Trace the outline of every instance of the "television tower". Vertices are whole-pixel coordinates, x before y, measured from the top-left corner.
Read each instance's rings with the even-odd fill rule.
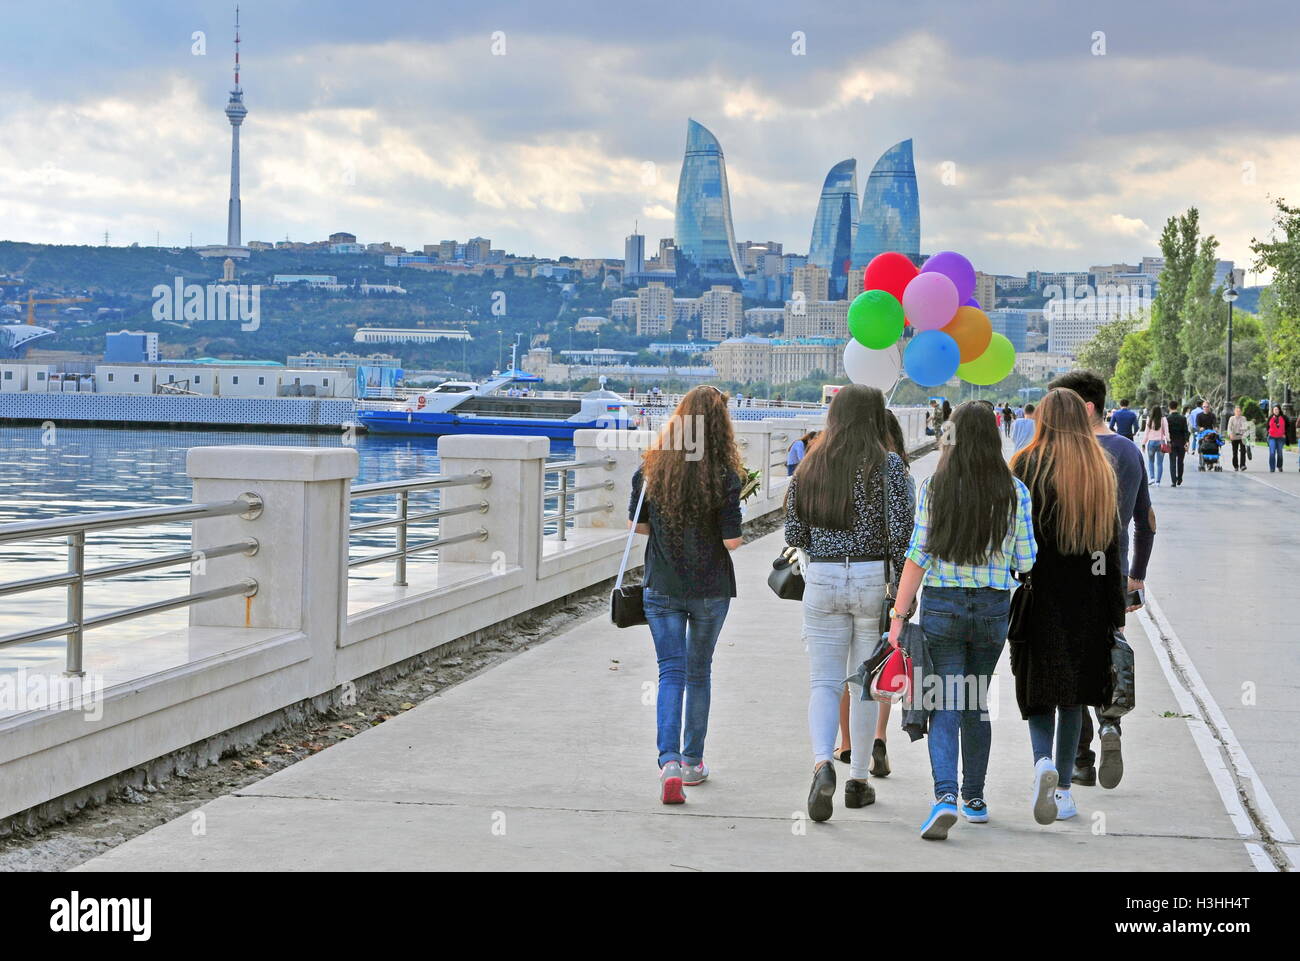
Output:
[[[239,139],[240,127],[247,113],[247,109],[243,102],[243,93],[240,83],[240,58],[239,7],[236,6],[235,33],[234,88],[230,94],[230,98],[225,108],[225,113],[232,127],[231,179],[228,218],[227,245],[231,247],[241,247],[240,159],[239,152]]]

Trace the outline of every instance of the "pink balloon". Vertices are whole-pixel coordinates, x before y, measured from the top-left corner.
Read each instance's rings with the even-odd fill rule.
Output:
[[[952,320],[961,302],[957,288],[949,277],[937,272],[919,274],[909,282],[903,294],[902,303],[906,315],[912,326],[919,331],[936,330],[945,326]]]

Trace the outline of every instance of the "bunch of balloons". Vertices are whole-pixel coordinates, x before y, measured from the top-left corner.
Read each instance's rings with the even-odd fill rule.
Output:
[[[967,258],[950,250],[932,255],[919,270],[906,255],[892,251],[878,255],[866,266],[864,290],[848,307],[848,328],[852,337],[843,353],[846,371],[852,381],[889,391],[896,385],[901,369],[917,384],[928,387],[943,384],[956,375],[972,384],[989,385],[1001,381],[1012,371],[1016,351],[1006,336],[993,332],[990,321],[975,298],[976,272]],[[909,324],[915,332],[902,349],[898,341]]]

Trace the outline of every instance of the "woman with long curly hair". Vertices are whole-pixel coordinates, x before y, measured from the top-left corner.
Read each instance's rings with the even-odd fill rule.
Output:
[[[1085,706],[1104,704],[1114,632],[1124,628],[1125,609],[1116,472],[1095,435],[1084,400],[1073,389],[1050,389],[1036,411],[1037,429],[1031,444],[1013,456],[1010,471],[1028,487],[1033,501],[1032,523],[1039,551],[1029,577],[1033,596],[1024,627],[1012,643],[1011,660],[1019,709],[1028,722],[1034,763],[1034,817],[1041,825],[1073,817],[1078,813],[1070,788]]]
[[[703,760],[711,693],[711,664],[715,645],[737,586],[729,552],[742,545],[740,495],[746,473],[735,440],[725,395],[713,386],[702,386],[689,390],[653,440],[633,478],[628,522],[650,537],[645,556],[644,607],[658,658],[657,733],[661,799],[666,805],[685,801],[684,787],[702,783],[710,773]],[[636,509],[644,485],[645,497],[639,516]]]

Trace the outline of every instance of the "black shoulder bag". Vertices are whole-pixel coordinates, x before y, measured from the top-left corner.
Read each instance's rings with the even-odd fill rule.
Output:
[[[1012,643],[1024,643],[1030,640],[1030,620],[1032,612],[1033,596],[1032,579],[1030,573],[1019,574],[1020,584],[1012,595],[1010,602],[1007,638]]]
[[[648,623],[644,611],[643,596],[645,588],[641,585],[624,587],[622,583],[645,497],[646,485],[643,477],[642,486],[625,547],[615,585],[611,593],[611,621],[619,629]]]
[[[885,635],[890,629],[890,613],[895,599],[892,592],[893,578],[889,520],[888,493],[888,458],[881,465],[883,537],[884,554],[885,592],[882,600],[878,622],[880,632]]]

